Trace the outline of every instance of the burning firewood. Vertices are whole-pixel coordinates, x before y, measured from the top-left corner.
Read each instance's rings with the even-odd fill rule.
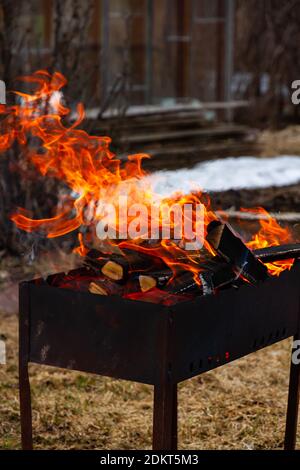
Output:
[[[84,262],[84,266],[91,268],[96,272],[100,272],[103,266],[110,258],[112,256],[111,253],[107,254],[108,253],[103,253],[98,250],[94,249],[90,249],[92,250],[89,250],[85,257]]]
[[[97,274],[102,273],[108,277],[114,280],[119,280],[123,279],[124,275],[124,265],[127,266],[127,262],[125,261],[123,256],[119,255],[103,253],[95,249],[91,249],[87,254],[84,261],[85,265],[93,269]]]
[[[150,276],[140,275],[139,277],[139,281],[140,287],[142,292],[146,292],[155,287],[156,287],[157,283],[157,280],[154,278],[156,277]]]
[[[99,279],[92,281],[89,285],[89,292],[100,295],[108,296],[109,295],[122,295],[124,291],[123,287],[120,285],[107,279],[102,278],[104,279],[99,278]]]
[[[200,280],[196,281],[193,273],[189,271],[184,271],[186,272],[181,273],[172,279],[172,282],[167,287],[167,291],[176,294],[188,294],[186,293],[193,294],[202,294],[202,288]]]
[[[217,253],[221,257],[226,261],[231,264],[238,273],[252,283],[256,283],[267,278],[268,276],[268,271],[266,266],[258,259],[254,255],[246,246],[240,238],[235,234],[228,224],[224,224],[218,221],[212,221],[207,228],[208,232],[206,239],[209,244]]]
[[[227,286],[237,286],[244,281],[234,271],[230,265],[226,263],[222,263],[213,271],[205,271],[199,274],[199,278],[201,282],[202,286],[202,291],[203,295],[209,295],[215,293],[217,289],[223,288]]]
[[[160,288],[164,287],[171,278],[173,275],[173,273],[171,269],[167,269],[163,270],[154,272],[151,272],[147,274],[141,274],[138,276],[139,282],[140,287],[142,292],[146,292],[154,287],[156,287]]]
[[[131,272],[144,271],[150,270],[151,268],[162,269],[166,266],[162,259],[152,255],[152,256],[146,254],[135,250],[123,249],[121,254],[104,254],[96,250],[91,250],[87,255],[85,259],[85,264],[100,272],[109,278],[116,281],[126,280]]]
[[[296,258],[300,257],[300,243],[296,244],[290,244],[274,246],[254,250],[253,253],[256,258],[260,259],[263,263],[270,262],[275,262],[280,260],[284,260]]]
[[[112,280],[104,276],[102,277],[98,277],[93,280],[89,285],[89,291],[96,294],[103,295],[117,295],[122,296],[126,294],[136,293],[141,291],[141,288],[138,277],[134,276],[130,276],[127,280],[126,283]]]
[[[121,253],[103,253],[97,250],[90,250],[85,259],[85,264],[94,271],[95,277],[89,284],[88,291],[100,295],[119,295],[128,298],[137,298],[145,301],[149,298],[158,303],[162,296],[161,292],[165,292],[165,296],[174,295],[187,296],[209,295],[228,286],[238,286],[246,281],[255,283],[268,277],[268,269],[262,262],[269,262],[296,257],[300,256],[300,244],[290,245],[283,245],[279,247],[269,247],[251,252],[238,236],[233,231],[229,225],[214,221],[208,227],[207,241],[218,255],[210,258],[204,256],[196,255],[184,259],[184,264],[189,264],[189,258],[194,270],[185,270],[175,273],[159,257],[131,249],[123,249]],[[197,275],[197,265],[200,270]],[[150,294],[153,290],[154,294]]]
[[[91,282],[89,286],[89,292],[100,295],[105,295],[105,296],[109,295],[108,291],[102,286],[104,285],[100,285],[96,282]]]
[[[167,288],[168,291],[176,294],[183,294],[187,293],[197,295],[207,295],[215,293],[219,289],[229,286],[237,285],[243,283],[243,280],[239,278],[239,275],[235,273],[231,265],[227,263],[222,262],[220,263],[211,263],[207,268],[207,269],[197,274],[193,274],[192,272],[185,272],[175,277],[171,284]]]
[[[126,278],[127,270],[127,263],[121,256],[120,258],[116,260],[112,259],[107,261],[102,267],[101,270],[104,275],[111,279],[116,280],[122,280],[125,276]]]
[[[123,249],[123,255],[113,255],[109,261],[102,267],[102,273],[112,279],[117,280],[126,279],[130,273],[140,271],[147,271],[153,268],[164,268],[165,264],[162,259],[152,255],[152,256],[133,250],[127,249]]]

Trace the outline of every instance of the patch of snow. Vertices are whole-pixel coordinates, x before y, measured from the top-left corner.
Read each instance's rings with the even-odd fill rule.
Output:
[[[300,156],[286,156],[270,158],[242,157],[219,159],[201,163],[190,169],[179,169],[175,171],[157,171],[146,177],[150,181],[155,192],[162,196],[167,196],[177,191],[180,191],[186,194],[193,190],[201,189],[208,191],[222,191],[231,189],[252,188],[265,188],[273,186],[278,187],[293,184],[300,182]]]

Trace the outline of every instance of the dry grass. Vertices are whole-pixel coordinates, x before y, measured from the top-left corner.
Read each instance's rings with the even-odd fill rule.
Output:
[[[284,154],[291,155],[300,155],[300,125],[292,125],[294,126],[289,126],[282,130],[269,130],[263,131],[260,135],[258,140],[258,144],[261,148],[261,156],[271,156]]]
[[[179,400],[179,445],[181,449],[276,449],[282,447],[283,439],[287,392],[289,361],[289,341],[284,341],[229,365],[191,380],[180,385]],[[34,437],[35,447],[41,449],[149,449],[151,444],[152,408],[152,387],[144,385],[51,368],[30,366],[33,402]],[[0,332],[7,336],[8,365],[0,368],[0,448],[20,449],[20,434],[17,371],[17,317],[12,315],[8,316],[0,315]]]

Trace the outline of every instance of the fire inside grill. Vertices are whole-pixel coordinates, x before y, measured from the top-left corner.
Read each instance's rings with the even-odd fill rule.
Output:
[[[122,162],[109,150],[110,138],[93,136],[77,128],[85,116],[82,104],[77,107],[78,118],[67,128],[64,120],[71,112],[64,104],[61,91],[67,80],[58,72],[52,74],[41,70],[28,77],[23,77],[24,82],[35,87],[32,93],[15,92],[20,103],[12,107],[1,105],[0,113],[6,116],[1,123],[0,150],[5,151],[17,142],[25,154],[23,170],[25,178],[32,165],[44,176],[58,179],[68,187],[67,192],[57,206],[56,212],[51,218],[35,219],[24,209],[20,209],[10,217],[19,229],[52,238],[78,230],[79,245],[74,251],[83,256],[85,269],[51,277],[52,286],[88,291],[94,294],[106,296],[117,295],[126,298],[170,305],[198,296],[212,294],[229,287],[237,288],[244,283],[256,284],[291,267],[298,254],[296,246],[287,246],[284,253],[273,248],[279,245],[293,242],[293,238],[289,230],[281,227],[263,208],[253,210],[262,214],[260,230],[245,244],[228,224],[220,221],[211,209],[208,196],[199,190],[187,195],[179,193],[162,201],[153,191],[142,168],[142,160],[149,157],[143,154],[130,155],[126,162]],[[159,201],[161,207],[171,210],[174,204],[181,209],[187,204],[192,205],[191,224],[194,233],[197,229],[196,204],[203,206],[203,229],[201,248],[193,252],[184,249],[185,237],[178,239],[170,236],[175,234],[181,222],[169,215],[167,237],[165,222],[161,212],[152,213],[153,203]],[[97,237],[97,226],[99,222],[109,227],[107,233],[116,235],[107,237],[104,250]],[[119,215],[116,223],[103,209],[103,203],[113,204]],[[138,235],[130,238],[129,233],[132,223],[137,229]],[[118,197],[126,197],[126,209],[116,202]],[[142,203],[150,212],[140,213],[135,207]],[[150,223],[150,213],[158,235],[154,240],[151,236],[154,227]]]
[[[169,305],[188,300],[198,296],[214,294],[220,290],[232,287],[237,288],[243,284],[248,283],[255,285],[271,276],[266,265],[285,261],[289,266],[291,258],[300,257],[300,244],[294,244],[267,248],[251,251],[244,244],[241,239],[234,234],[229,225],[216,222],[208,226],[208,234],[206,239],[217,254],[213,256],[207,253],[206,257],[199,255],[190,255],[194,273],[190,270],[178,269],[175,275],[169,266],[161,258],[148,254],[146,250],[137,251],[130,249],[124,249],[117,254],[102,253],[94,249],[87,252],[84,261],[85,267],[80,269],[50,277],[48,281],[52,286],[89,292],[102,296],[117,295],[125,298]],[[189,260],[185,260],[183,264],[187,264]]]

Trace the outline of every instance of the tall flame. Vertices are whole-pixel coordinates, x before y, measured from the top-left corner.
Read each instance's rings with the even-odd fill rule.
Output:
[[[84,225],[95,226],[97,215],[96,207],[99,200],[114,203],[118,195],[126,192],[128,204],[141,203],[150,205],[156,197],[149,184],[139,184],[145,175],[141,165],[143,158],[150,158],[145,154],[128,155],[126,162],[122,163],[109,148],[111,140],[108,136],[93,136],[78,128],[84,118],[84,109],[81,103],[77,105],[77,119],[68,128],[63,121],[70,114],[70,110],[62,104],[62,95],[60,91],[66,83],[65,77],[57,71],[52,76],[46,70],[39,70],[31,76],[21,77],[24,82],[33,83],[36,88],[33,94],[18,92],[14,92],[21,99],[21,104],[9,107],[1,107],[0,112],[9,114],[2,122],[2,134],[0,138],[0,150],[4,151],[9,148],[16,142],[21,146],[24,156],[44,176],[53,177],[65,183],[70,188],[70,196],[60,203],[55,214],[51,218],[35,219],[24,209],[20,209],[10,217],[18,228],[28,232],[40,231],[50,238],[61,236],[75,230]],[[194,262],[175,242],[163,240],[158,247],[149,248],[149,252],[166,257],[169,264],[176,265],[173,255],[180,253],[192,271]],[[187,196],[176,195],[176,203],[182,205],[186,203],[196,204],[202,197],[191,194]],[[215,218],[207,203],[204,216],[206,225]],[[76,249],[79,254],[85,254],[85,242],[80,234],[80,246]],[[139,244],[139,239],[120,243],[120,247]],[[39,145],[32,145],[30,140],[31,136],[38,140]],[[168,199],[165,203],[173,203],[175,199]],[[85,216],[94,209],[92,216]],[[145,231],[149,221],[145,220]]]
[[[38,70],[30,76],[22,77],[22,81],[35,85],[33,94],[16,91],[20,104],[12,106],[0,106],[0,115],[6,115],[1,124],[0,151],[4,152],[16,142],[21,148],[24,156],[43,176],[52,177],[63,182],[69,189],[69,196],[60,201],[52,217],[41,219],[34,219],[26,209],[19,209],[10,217],[18,228],[28,232],[39,231],[49,238],[58,237],[78,229],[82,226],[94,227],[99,216],[95,208],[99,200],[113,203],[118,195],[126,192],[129,204],[142,203],[149,205],[158,197],[153,193],[150,183],[146,184],[144,179],[145,173],[142,167],[142,160],[150,157],[145,154],[128,155],[126,162],[121,162],[109,148],[111,140],[108,136],[93,136],[78,128],[85,116],[83,104],[79,103],[77,107],[77,119],[68,127],[65,122],[71,111],[63,103],[61,90],[67,82],[64,76],[58,72],[51,74],[44,70]],[[162,240],[155,246],[144,247],[140,243],[140,239],[123,241],[118,244],[120,248],[133,246],[137,249],[161,256],[172,269],[179,267],[188,269],[195,273],[199,271],[199,265],[180,245],[171,240]],[[268,216],[267,221],[261,220],[261,229],[247,245],[251,248],[259,248],[288,241],[290,237],[289,232],[281,227],[262,208],[261,213]],[[178,193],[175,197],[163,200],[167,204],[203,203],[203,193],[184,195]],[[216,217],[210,207],[209,198],[205,198],[204,220],[205,226]],[[267,265],[272,275],[277,273],[289,266],[287,262]],[[87,241],[80,232],[79,237],[79,245],[75,250],[81,255],[85,255]],[[146,231],[149,221],[144,220]],[[204,241],[206,249],[210,250],[209,246]]]

